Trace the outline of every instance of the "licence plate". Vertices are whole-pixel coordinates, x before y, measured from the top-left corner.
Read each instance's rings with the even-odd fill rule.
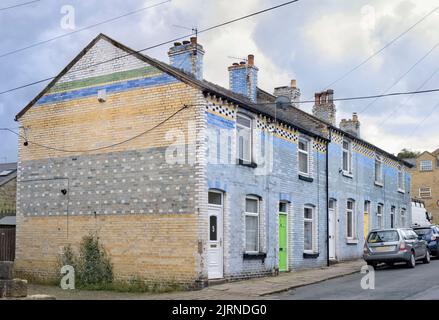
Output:
[[[374,251],[379,252],[387,252],[395,250],[395,246],[385,246],[381,247],[376,247],[375,246]]]

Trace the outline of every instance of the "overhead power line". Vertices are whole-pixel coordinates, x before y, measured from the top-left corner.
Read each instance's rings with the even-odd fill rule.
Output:
[[[331,87],[335,84],[342,80],[355,71],[368,62],[387,48],[391,45],[397,41],[413,29],[431,15],[439,9],[439,5],[438,7],[436,7],[431,11],[427,14],[425,15],[419,20],[390,41],[378,50],[373,53],[360,63],[326,86],[325,89],[327,89]]]
[[[27,5],[38,2],[39,2],[43,0],[32,0],[34,1],[29,1],[22,3],[17,4],[5,7],[0,8],[0,11],[4,11],[15,8]]]
[[[432,48],[412,65],[389,87],[385,90],[384,90],[383,94],[387,93],[388,92],[393,88],[405,77],[419,64],[423,61],[439,46],[439,42],[437,42]],[[360,114],[364,113],[367,109],[373,105],[379,98],[376,98],[364,107],[359,113]]]
[[[28,45],[24,47],[0,54],[0,59],[10,55],[27,50],[28,49],[32,48],[66,37],[98,26],[119,20],[128,16],[130,16],[158,6],[163,5],[172,1],[173,0],[167,0],[165,1],[148,6],[140,8],[135,10],[116,17],[111,18],[97,23],[78,29],[68,33],[63,34],[41,41]]]
[[[417,94],[423,94],[428,93],[439,92],[439,88],[433,88],[435,89],[422,90],[403,92],[397,92],[382,94],[363,96],[359,96],[340,98],[336,98],[332,100],[334,101],[345,101],[358,100],[362,100],[378,98],[394,96],[412,95]],[[296,104],[300,104],[313,103],[316,101],[314,100],[304,100],[302,101],[293,102]],[[260,105],[267,105],[267,103],[263,103]],[[270,104],[274,104],[276,103],[272,103]]]
[[[183,110],[189,107],[189,105],[185,105],[173,113],[169,116],[152,127],[128,139],[109,145],[101,147],[84,150],[70,150],[59,148],[48,146],[29,139],[27,137],[20,134],[9,128],[0,128],[0,131],[7,131],[12,133],[20,137],[25,141],[26,145],[33,145],[50,150],[55,151],[69,153],[82,153],[93,152],[111,148],[127,143],[140,137],[152,131],[160,126],[174,117]]]
[[[380,122],[379,127],[380,127],[388,120],[399,110],[401,106],[409,102],[413,96],[414,95],[410,95],[405,101],[399,104],[394,108],[393,109],[385,119]],[[437,68],[417,89],[416,87],[416,90],[420,90],[439,72],[439,68]]]

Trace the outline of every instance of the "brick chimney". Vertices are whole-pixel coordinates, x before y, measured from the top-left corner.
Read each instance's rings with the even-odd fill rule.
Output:
[[[252,102],[256,103],[257,91],[257,77],[259,69],[254,65],[254,56],[250,54],[246,62],[235,63],[231,66],[228,67],[229,75],[229,86],[230,90],[236,93],[244,95],[248,97]]]
[[[331,89],[318,93],[315,93],[315,103],[312,110],[313,115],[335,126],[336,126],[336,107],[333,100],[334,91]]]
[[[299,108],[299,104],[300,98],[301,93],[299,88],[297,88],[297,82],[295,79],[291,80],[290,86],[286,86],[278,87],[274,89],[274,96],[279,97],[285,97],[290,101],[292,106]]]
[[[203,78],[203,63],[204,51],[202,46],[197,43],[197,37],[191,37],[189,41],[183,41],[183,43],[177,42],[174,43],[174,46],[169,49],[168,54],[170,61],[171,65],[195,76],[197,79],[202,80]]]
[[[357,113],[353,113],[352,119],[342,119],[339,126],[340,129],[349,133],[359,138],[360,138],[360,122],[359,122]]]

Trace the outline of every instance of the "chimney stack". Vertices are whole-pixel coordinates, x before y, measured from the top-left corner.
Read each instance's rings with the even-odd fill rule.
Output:
[[[356,137],[360,138],[360,123],[358,119],[358,116],[356,112],[354,112],[352,118],[353,119],[342,119],[339,126],[340,129]]]
[[[169,48],[168,55],[172,66],[180,69],[187,73],[189,73],[196,77],[199,81],[203,79],[203,63],[204,51],[202,46],[197,43],[197,37],[191,37],[189,41],[186,40],[181,43],[179,42],[175,42],[173,47]]]
[[[257,77],[259,69],[254,65],[254,55],[249,54],[246,62],[244,61],[240,62],[239,64],[235,63],[228,67],[229,75],[229,84],[230,90],[236,93],[241,94],[249,98],[252,102],[256,103],[257,98]]]
[[[334,103],[334,92],[331,88],[327,90],[319,93],[315,93],[315,103],[312,110],[313,115],[324,121],[329,123],[334,126],[336,125],[336,107]]]
[[[284,97],[289,100],[292,106],[298,108],[299,108],[300,94],[301,96],[300,90],[297,86],[297,81],[294,79],[292,79],[289,86],[278,87],[274,89],[274,94],[277,98],[282,97]]]

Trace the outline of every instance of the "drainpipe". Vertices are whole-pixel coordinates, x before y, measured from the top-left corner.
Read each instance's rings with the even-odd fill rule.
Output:
[[[326,219],[327,235],[326,248],[327,264],[328,268],[330,264],[329,253],[329,143],[331,142],[327,142],[326,147],[327,147],[326,158],[326,212]],[[332,141],[331,132],[329,129],[329,141]]]

